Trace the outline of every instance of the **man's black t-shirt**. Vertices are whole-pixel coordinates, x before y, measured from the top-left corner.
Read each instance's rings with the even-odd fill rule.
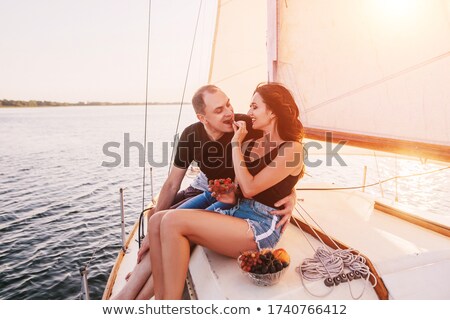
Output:
[[[187,169],[192,161],[196,161],[201,171],[206,175],[208,179],[230,178],[234,179],[235,175],[233,167],[232,158],[231,140],[235,132],[226,132],[219,140],[214,141],[209,138],[205,130],[204,126],[200,121],[187,127],[181,135],[177,147],[174,163],[177,168]],[[234,121],[246,121],[247,133],[245,140],[256,139],[262,137],[262,131],[258,130],[253,130],[251,120],[247,115],[239,114],[235,114]]]

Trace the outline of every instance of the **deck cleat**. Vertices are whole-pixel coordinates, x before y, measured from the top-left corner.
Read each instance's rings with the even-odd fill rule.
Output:
[[[354,272],[351,272],[347,273],[347,275],[348,281],[352,281],[355,277],[355,276]]]
[[[334,282],[332,278],[329,277],[324,280],[324,284],[328,287],[330,287],[334,285]]]
[[[342,281],[342,279],[340,275],[339,275],[335,277],[334,276],[333,280],[336,285],[339,285]]]
[[[355,271],[354,274],[354,276],[355,274],[354,279],[360,279],[361,277],[361,273],[359,271]]]
[[[340,275],[341,279],[342,284],[343,283],[348,281],[348,278],[346,274],[344,273],[343,273]]]

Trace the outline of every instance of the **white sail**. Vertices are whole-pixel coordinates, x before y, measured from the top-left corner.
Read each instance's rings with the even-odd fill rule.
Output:
[[[419,156],[450,160],[450,41],[450,0],[341,0],[297,0],[269,1],[247,0],[242,1],[219,1],[219,7],[213,57],[210,73],[210,81],[222,87],[230,96],[238,111],[244,111],[256,84],[269,78],[286,84],[294,93],[300,108],[302,123],[308,128],[342,132],[365,137],[372,137],[391,139],[378,141],[379,146],[392,142],[395,146],[384,151],[398,152],[432,148]],[[399,145],[398,141],[418,142],[419,146],[413,144]]]
[[[353,0],[334,1],[330,0],[298,0],[294,1],[278,1],[278,66],[277,80],[286,84],[295,92],[301,107],[302,120],[305,126],[373,136],[413,141],[450,146],[450,0],[392,0],[388,1],[372,0],[359,1]]]
[[[266,29],[267,21],[267,10],[265,1],[257,0],[224,0],[218,2],[218,10],[214,43],[211,65],[209,82],[219,86],[230,98],[232,104],[237,112],[247,112],[253,91],[258,83],[267,81]]]

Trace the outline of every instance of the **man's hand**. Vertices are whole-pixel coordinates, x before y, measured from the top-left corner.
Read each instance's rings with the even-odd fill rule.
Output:
[[[141,243],[141,246],[138,252],[137,257],[137,263],[139,263],[142,259],[145,254],[149,251],[149,247],[150,243],[148,233],[144,238]]]
[[[216,198],[219,202],[230,204],[236,204],[237,200],[235,192],[236,188],[236,184],[231,181],[230,177],[225,179],[221,179],[209,180],[208,191],[211,192],[211,196]]]
[[[237,200],[236,195],[234,191],[233,191],[226,193],[222,193],[215,195],[214,195],[217,200],[223,203],[232,204],[234,204],[233,205],[237,203]]]
[[[280,207],[284,205],[283,209],[271,211],[271,214],[282,216],[279,222],[277,223],[276,228],[282,226],[281,233],[283,233],[286,229],[289,223],[290,217],[291,217],[296,204],[296,193],[294,188],[290,195],[282,199],[275,203],[275,207]]]

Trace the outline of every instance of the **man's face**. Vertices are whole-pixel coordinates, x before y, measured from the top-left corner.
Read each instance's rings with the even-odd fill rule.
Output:
[[[205,109],[204,115],[198,115],[199,120],[211,131],[224,133],[227,132],[233,132],[232,124],[234,120],[234,113],[233,108],[230,103],[230,99],[221,91],[219,90],[213,93],[205,92],[203,96],[205,104]]]

